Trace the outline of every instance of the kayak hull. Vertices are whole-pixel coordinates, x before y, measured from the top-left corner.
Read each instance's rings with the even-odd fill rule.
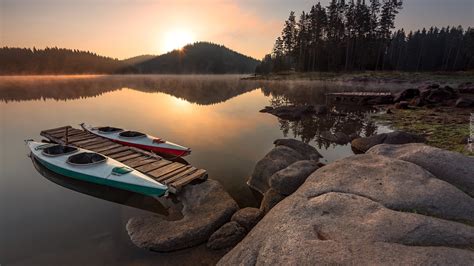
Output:
[[[44,155],[44,146],[52,144],[45,144],[29,141],[28,145],[31,151],[31,155],[39,163],[51,171],[58,174],[71,178],[84,181],[108,186],[141,194],[149,196],[155,196],[157,197],[165,195],[168,191],[168,187],[133,169],[127,167],[123,164],[111,158],[107,158],[104,162],[96,164],[78,165],[68,163],[71,156],[76,156],[82,153],[86,153],[91,151],[78,148],[74,155],[68,154],[54,156]],[[125,167],[127,170],[120,172],[120,169]]]
[[[191,153],[191,149],[168,141],[165,141],[156,143],[157,138],[153,136],[144,134],[144,136],[139,138],[125,138],[120,136],[120,132],[116,132],[108,133],[100,132],[97,128],[87,125],[83,123],[81,126],[83,129],[95,135],[108,139],[112,141],[123,145],[128,146],[139,148],[145,150],[152,151],[159,154],[168,156],[179,157],[187,156]]]
[[[80,180],[113,187],[145,195],[150,196],[163,196],[167,191],[155,188],[145,187],[128,183],[121,182],[113,180],[101,178],[94,176],[85,174],[67,169],[65,169],[49,163],[35,156],[35,159],[51,171],[61,175]]]

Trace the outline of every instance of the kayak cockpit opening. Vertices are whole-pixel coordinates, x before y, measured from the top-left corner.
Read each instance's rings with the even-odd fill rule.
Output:
[[[66,146],[58,144],[56,145],[47,147],[43,149],[42,150],[42,154],[46,156],[51,156],[51,157],[64,155],[71,154],[79,150],[78,149],[78,148],[70,146]]]
[[[103,163],[108,159],[106,157],[100,154],[92,152],[83,152],[78,154],[70,156],[67,161],[67,163],[74,165],[91,165]]]
[[[135,131],[124,131],[120,133],[119,134],[120,137],[129,138],[139,138],[147,136],[143,133]]]
[[[115,133],[123,131],[123,129],[114,127],[106,126],[104,127],[98,127],[97,130],[101,133]]]

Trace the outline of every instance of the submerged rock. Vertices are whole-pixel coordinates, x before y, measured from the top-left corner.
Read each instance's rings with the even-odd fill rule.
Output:
[[[207,247],[211,249],[216,249],[214,250],[222,249],[234,246],[238,243],[245,237],[246,233],[246,229],[236,222],[232,221],[225,224],[212,234],[209,239],[207,243]]]
[[[263,217],[263,213],[262,210],[255,208],[248,207],[241,209],[235,213],[234,214],[231,219],[231,221],[234,221],[238,223],[242,226],[248,231],[250,231],[258,222]]]
[[[422,167],[427,170],[439,179],[446,181],[455,186],[459,189],[474,197],[474,158],[465,156],[459,153],[448,151],[423,144],[406,144],[404,145],[379,145],[370,149],[367,153],[381,155],[402,160],[413,163]]]
[[[158,216],[138,217],[131,218],[128,222],[126,226],[127,231],[133,243],[141,248],[162,252],[172,251],[197,245],[206,242],[213,232],[229,220],[234,212],[238,210],[238,205],[224,189],[221,184],[217,181],[210,179],[202,183],[194,185],[189,185],[184,188],[180,195],[184,207],[182,212],[183,218],[176,221],[168,221]]]
[[[372,147],[379,144],[395,144],[418,143],[422,143],[427,141],[424,137],[415,134],[398,131],[394,131],[396,132],[384,133],[368,137],[354,139],[351,144],[354,151],[364,153]]]
[[[299,188],[304,182],[309,175],[319,168],[318,162],[307,160],[302,161],[298,161],[279,171],[273,174],[270,178],[270,187],[280,194],[285,196],[291,194]]]
[[[397,264],[404,265],[439,264],[472,265],[474,261],[474,253],[471,249],[474,244],[474,227],[456,221],[463,220],[472,224],[474,216],[474,199],[447,182],[440,180],[423,168],[413,163],[375,154],[364,154],[339,160],[315,171],[298,190],[280,202],[262,219],[242,241],[219,261],[218,265],[244,265],[279,264],[290,265],[341,264],[384,265]],[[457,165],[443,164],[447,171],[456,172]],[[423,157],[429,161],[430,155]]]

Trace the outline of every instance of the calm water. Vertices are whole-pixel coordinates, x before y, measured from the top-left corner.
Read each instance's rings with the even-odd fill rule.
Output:
[[[31,138],[40,140],[40,130],[66,125],[76,126],[82,122],[98,125],[112,125],[146,132],[192,148],[194,153],[185,160],[198,167],[207,169],[210,178],[219,180],[241,206],[258,206],[258,199],[245,183],[255,164],[273,147],[273,140],[284,137],[295,137],[318,147],[327,162],[353,154],[349,145],[336,145],[320,138],[321,132],[328,131],[369,135],[386,130],[365,118],[366,110],[349,110],[349,115],[313,117],[297,122],[280,120],[271,115],[257,112],[267,105],[278,106],[284,104],[325,104],[324,92],[361,88],[353,85],[315,82],[293,82],[261,83],[240,80],[239,76],[85,76],[81,77],[0,77],[0,212],[0,264],[129,264],[146,265],[159,262],[166,264],[174,262],[195,264],[197,260],[204,264],[213,262],[223,254],[208,252],[203,246],[174,253],[160,254],[140,250],[131,244],[124,227],[130,217],[155,213],[166,214],[165,209],[150,198],[70,180],[51,173],[33,164],[22,141]],[[380,89],[378,85],[364,85],[364,89]]]

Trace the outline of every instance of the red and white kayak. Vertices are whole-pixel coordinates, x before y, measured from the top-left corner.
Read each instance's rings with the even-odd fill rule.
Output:
[[[95,127],[82,123],[81,126],[83,129],[93,134],[110,140],[121,144],[155,152],[160,154],[177,157],[180,157],[188,155],[191,153],[191,149],[162,139],[139,132],[135,131],[124,130],[124,129],[107,126],[99,127]]]

